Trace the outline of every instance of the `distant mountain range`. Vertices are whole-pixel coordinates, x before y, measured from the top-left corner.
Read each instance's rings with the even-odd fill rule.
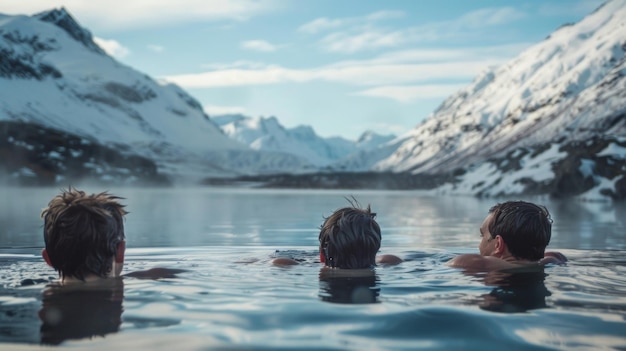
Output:
[[[237,179],[242,176],[263,179],[267,186],[433,188],[440,193],[504,196],[531,194],[573,195],[588,198],[626,199],[626,0],[614,0],[606,3],[578,23],[566,25],[507,64],[487,69],[468,86],[450,97],[419,126],[400,137],[364,133],[358,140],[319,137],[310,126],[284,128],[275,117],[263,118],[238,115],[208,116],[195,99],[177,86],[160,82],[114,60],[93,42],[92,33],[80,26],[64,8],[30,16],[0,16],[0,177],[10,184],[64,184],[80,179],[133,184],[145,183],[197,182],[202,179]]]
[[[211,120],[221,127],[225,134],[232,138],[249,146],[255,150],[263,151],[288,152],[309,161],[317,168],[326,167],[332,168],[348,159],[358,152],[370,151],[395,138],[395,135],[380,135],[370,131],[365,131],[355,142],[341,137],[335,137],[325,138],[318,136],[310,126],[300,126],[290,129],[283,127],[275,117],[264,118],[260,117],[256,118],[240,115],[224,115],[212,116]]]
[[[251,127],[228,136],[204,113],[201,105],[192,97],[176,85],[158,82],[142,73],[121,64],[108,55],[94,43],[91,33],[79,25],[65,9],[58,9],[31,16],[0,16],[0,124],[19,122],[43,131],[47,134],[61,132],[87,140],[91,144],[107,146],[110,152],[142,157],[154,163],[158,173],[177,181],[185,180],[194,181],[206,177],[230,177],[245,174],[299,172],[315,170],[336,160],[359,148],[359,144],[341,138],[327,139],[318,138],[310,127],[300,127],[281,134],[284,129],[275,120],[259,123],[266,142],[258,140],[251,144],[246,140],[234,136],[252,132]],[[101,180],[123,180],[123,172],[117,177],[112,177],[110,172],[93,173],[75,172],[75,167],[65,167],[73,162],[71,157],[66,159],[63,150],[50,149],[49,141],[42,139],[25,142],[7,131],[15,130],[12,125],[4,127],[6,156],[1,163],[9,180],[14,177],[17,183],[62,182],[87,176]],[[27,153],[28,149],[38,148],[39,144],[46,144],[40,149],[53,152],[60,167],[41,166],[37,160],[53,159],[50,155]],[[93,164],[109,163],[94,155]],[[235,123],[224,128],[232,131],[240,125]],[[110,164],[111,169],[122,167],[130,172],[125,166]]]

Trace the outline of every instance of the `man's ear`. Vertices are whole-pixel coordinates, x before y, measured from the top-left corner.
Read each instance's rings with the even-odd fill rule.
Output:
[[[115,259],[115,262],[118,263],[122,263],[124,262],[125,246],[126,248],[125,241],[123,240],[118,243]]]
[[[504,253],[507,249],[506,243],[504,242],[503,238],[499,235],[498,234],[495,238],[496,242],[496,253],[500,253],[500,254]]]
[[[42,256],[46,263],[50,266],[52,266],[51,262],[46,249],[42,249]]]

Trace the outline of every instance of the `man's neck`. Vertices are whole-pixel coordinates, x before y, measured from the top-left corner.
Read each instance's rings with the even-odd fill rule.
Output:
[[[116,277],[112,274],[110,274],[105,277],[101,277],[95,274],[89,274],[84,277],[84,279],[80,279],[74,276],[65,276],[60,278],[60,283],[64,285],[74,284],[89,283],[94,283],[108,280]]]
[[[509,263],[522,265],[525,264],[530,264],[538,262],[536,261],[524,259],[520,259],[514,256],[507,250],[501,255],[495,257],[497,257]]]
[[[95,275],[90,275],[85,277],[83,278],[85,279],[80,279],[76,277],[71,276],[67,276],[63,277],[60,279],[60,283],[64,285],[70,284],[87,283],[98,281],[104,279],[106,279]]]

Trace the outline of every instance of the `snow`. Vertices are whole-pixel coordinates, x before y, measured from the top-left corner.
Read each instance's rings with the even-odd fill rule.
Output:
[[[624,147],[614,143],[610,143],[607,147],[597,154],[597,156],[613,156],[622,159],[626,159],[626,147]]]
[[[595,162],[591,160],[583,159],[579,168],[579,169],[581,173],[584,177],[593,177],[594,175]]]
[[[533,157],[530,153],[525,155],[520,161],[523,165],[522,169],[504,172],[492,162],[484,162],[470,168],[467,173],[461,176],[459,182],[453,186],[444,186],[439,188],[438,191],[450,194],[468,195],[479,193],[484,196],[497,196],[516,195],[523,194],[525,190],[525,185],[520,181],[526,179],[531,180],[537,183],[548,181],[554,177],[552,169],[552,165],[566,156],[566,153],[559,151],[559,145],[555,144],[543,152]]]
[[[37,175],[31,169],[27,167],[23,167],[13,174],[14,177],[21,176],[31,177],[35,177]]]
[[[438,188],[438,192],[491,195],[523,193],[522,179],[542,183],[554,178],[552,165],[566,155],[557,149],[561,140],[590,140],[600,135],[626,142],[623,118],[626,108],[626,0],[612,0],[574,25],[561,27],[549,37],[502,66],[486,68],[472,83],[451,96],[417,127],[400,136],[384,136],[368,131],[355,141],[337,137],[321,138],[309,125],[286,129],[275,117],[255,118],[240,115],[208,116],[197,101],[178,86],[153,79],[134,69],[121,64],[91,45],[91,33],[75,24],[73,35],[52,23],[39,20],[40,16],[0,16],[0,47],[39,74],[31,77],[0,76],[0,120],[19,120],[65,131],[81,136],[85,144],[98,143],[134,152],[157,161],[160,172],[195,178],[244,174],[315,171],[323,168],[343,171],[448,172],[461,168],[466,170],[459,183]],[[512,159],[518,159],[525,148],[551,144],[549,149],[537,155],[526,154],[520,161],[523,168],[505,172],[487,160],[502,157],[512,151]],[[626,147],[611,143],[597,155],[626,160]],[[591,197],[600,196],[600,188],[614,186],[614,182],[595,176],[599,185],[586,194]],[[586,176],[594,176],[594,163],[584,159],[580,169]],[[45,66],[57,71],[61,76],[47,73]],[[53,151],[48,155],[52,160],[61,156]],[[21,169],[23,175],[33,174],[31,169]],[[81,155],[79,150],[69,150],[74,157]],[[33,145],[20,142],[20,146],[33,149]],[[62,10],[56,16],[70,16]],[[76,32],[85,40],[76,40]],[[104,171],[94,164],[88,166]]]
[[[518,179],[525,178],[529,178],[537,182],[548,180],[553,178],[552,164],[566,156],[566,153],[559,151],[559,144],[553,144],[549,149],[533,158],[529,154],[524,157],[522,162],[525,166],[520,170],[510,175]]]
[[[62,160],[63,158],[61,154],[55,151],[52,151],[48,153],[48,158],[51,159],[55,159]]]
[[[398,147],[390,156],[375,163],[371,169],[382,171],[425,173],[448,173],[460,168],[466,170],[459,184],[442,186],[438,191],[449,193],[492,195],[518,194],[524,191],[522,180],[531,180],[540,184],[554,178],[552,165],[567,155],[558,151],[558,145],[566,141],[584,141],[601,136],[626,140],[626,132],[623,117],[626,110],[626,46],[626,0],[617,0],[608,2],[576,24],[562,27],[545,40],[528,49],[506,64],[486,69],[467,87],[460,90],[444,101],[438,109],[415,128],[402,136]],[[550,149],[534,157],[527,155],[521,160],[521,169],[504,173],[488,160],[494,158],[501,158],[513,151],[511,159],[517,159],[524,148],[540,146],[550,144]],[[596,156],[612,156],[619,159],[626,158],[625,148],[613,143]],[[594,176],[594,163],[583,159],[581,169],[584,175]]]
[[[299,126],[292,128],[284,128],[275,117],[251,117],[240,115],[226,115],[224,116],[215,116],[214,119],[226,135],[249,146],[254,150],[287,153],[299,158],[305,163],[317,168],[332,166],[337,163],[342,163],[343,167],[352,170],[356,168],[350,161],[343,162],[343,160],[352,160],[362,154],[374,149],[395,137],[393,135],[383,136],[370,131],[363,134],[356,142],[339,137],[322,138],[309,126]],[[391,151],[383,155],[387,157]]]
[[[584,193],[579,195],[578,198],[583,200],[590,201],[606,201],[607,199],[606,195],[601,194],[601,190],[610,190],[615,189],[615,183],[619,177],[617,177],[611,180],[606,178],[600,177],[596,177],[595,181],[598,183],[595,187]]]
[[[44,64],[60,72],[60,77],[44,75],[39,80],[35,77],[0,76],[0,89],[4,97],[0,100],[0,119],[30,122],[82,136],[89,143],[93,140],[105,145],[115,146],[120,145],[125,149],[155,160],[161,172],[191,174],[195,177],[205,177],[211,175],[233,175],[239,173],[239,169],[225,169],[222,164],[211,164],[208,160],[214,158],[216,154],[242,156],[241,162],[233,159],[233,164],[250,163],[241,166],[252,171],[256,168],[281,172],[294,169],[294,160],[290,155],[281,157],[279,153],[251,155],[256,152],[247,145],[230,138],[206,115],[198,102],[178,86],[154,80],[142,73],[119,63],[102,52],[76,39],[63,29],[51,23],[38,20],[36,16],[1,16],[0,21],[0,31],[6,35],[0,37],[0,48],[5,48],[21,61],[28,63],[35,71]],[[91,37],[87,30],[79,35]]]
[[[447,99],[435,113],[406,135],[406,139],[394,154],[374,166],[378,170],[425,172],[443,172],[477,163],[519,147],[554,141],[561,137],[583,139],[602,133],[624,133],[623,129],[603,129],[604,120],[626,110],[626,79],[620,73],[626,66],[622,44],[626,41],[626,0],[611,1],[576,24],[560,28],[547,39],[530,48],[506,64],[485,70],[472,84]]]

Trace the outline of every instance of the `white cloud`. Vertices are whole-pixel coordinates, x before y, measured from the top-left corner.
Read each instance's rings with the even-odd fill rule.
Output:
[[[261,69],[244,69],[232,68],[207,72],[196,74],[187,74],[163,77],[165,80],[173,82],[185,88],[209,88],[252,85],[273,84],[287,82],[302,82],[312,80],[310,72],[305,70],[294,70],[276,66],[268,66]]]
[[[341,32],[333,33],[323,38],[320,43],[327,51],[334,52],[352,53],[361,51],[395,47],[405,42],[406,39],[402,32],[397,31],[393,32],[370,31],[356,34]]]
[[[273,52],[277,50],[276,46],[266,41],[262,40],[252,40],[248,41],[245,41],[240,44],[241,47],[245,49],[250,50],[264,52]]]
[[[389,20],[405,17],[406,14],[402,11],[394,11],[382,10],[384,11],[379,11],[366,16],[365,18],[370,21],[374,21]]]
[[[355,27],[360,27],[366,25],[370,25],[375,22],[396,19],[405,16],[405,13],[401,11],[390,11],[384,10],[382,11],[378,11],[362,17],[352,17],[333,19],[325,18],[327,17],[318,18],[299,27],[298,30],[305,33],[314,34],[331,29],[347,26]]]
[[[206,69],[213,70],[217,70],[238,69],[242,68],[245,69],[250,69],[254,70],[259,69],[263,69],[269,65],[265,64],[267,63],[244,60],[238,60],[233,62],[227,63],[209,63],[201,65],[201,67]]]
[[[235,106],[224,106],[208,105],[204,105],[204,111],[210,116],[214,115],[237,114],[245,114],[247,110],[243,107]]]
[[[93,39],[95,43],[103,49],[109,55],[119,59],[128,56],[130,53],[129,49],[123,46],[118,42],[114,40],[110,40],[94,37]]]
[[[423,84],[425,85],[402,86],[383,86],[365,90],[354,93],[351,95],[363,96],[387,98],[406,103],[421,99],[442,98],[449,96],[465,86],[465,84]]]
[[[9,14],[31,14],[55,8],[64,7],[82,23],[87,23],[88,27],[97,30],[106,29],[110,30],[167,25],[168,24],[200,20],[246,20],[253,16],[270,11],[278,6],[276,0],[181,0],[177,1],[165,0],[120,0],[98,1],[70,0],[31,0],[27,1],[9,1],[2,4],[2,12]]]
[[[305,24],[299,27],[298,30],[302,32],[313,34],[333,28],[339,27],[343,25],[344,21],[340,20],[333,20],[323,17],[325,18],[319,18]]]
[[[483,59],[495,59],[493,58],[508,59],[517,56],[524,50],[533,45],[533,43],[513,43],[502,45],[462,48],[458,47],[449,49],[416,49],[392,51],[385,53],[370,61],[373,63],[392,63],[415,62],[440,62],[461,61]]]
[[[434,42],[446,39],[453,39],[460,40],[469,36],[483,35],[481,29],[497,26],[515,21],[527,16],[526,12],[510,7],[494,7],[481,9],[467,13],[454,20],[427,23],[422,25],[398,29],[391,24],[385,27],[386,21],[405,16],[405,13],[397,11],[380,11],[361,17],[351,17],[331,19],[327,18],[319,18],[300,27],[298,30],[312,34],[324,31],[329,31],[318,43],[324,51],[346,53],[353,53],[384,48],[391,48],[406,44],[424,42]]]
[[[505,46],[447,50],[441,49],[432,51],[422,50],[401,51],[385,54],[370,60],[361,60],[343,61],[324,66],[305,69],[294,69],[281,66],[245,61],[239,61],[232,64],[214,64],[212,70],[203,73],[174,75],[163,78],[186,88],[209,88],[287,83],[303,83],[315,81],[337,82],[349,85],[370,87],[408,85],[442,80],[458,82],[471,79],[486,67],[500,64],[519,53],[515,48],[521,51],[522,46],[509,45]]]
[[[584,16],[590,13],[607,1],[605,0],[581,0],[577,1],[570,1],[566,7],[561,4],[549,3],[543,3],[539,6],[538,13],[541,16],[552,16],[573,15]]]
[[[485,8],[470,12],[462,16],[454,23],[457,28],[478,28],[494,26],[515,21],[526,16],[525,12],[509,7],[502,7],[498,8]]]
[[[164,51],[166,49],[162,46],[158,45],[148,45],[147,48],[152,51],[155,52],[160,53]]]

